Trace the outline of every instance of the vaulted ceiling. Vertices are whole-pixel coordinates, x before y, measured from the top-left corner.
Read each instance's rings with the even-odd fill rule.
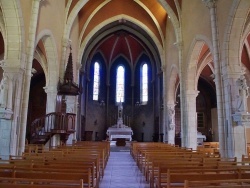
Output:
[[[99,26],[98,30],[93,38],[98,38],[98,36],[102,35],[95,44],[91,53],[92,55],[97,52],[101,52],[107,63],[112,62],[117,56],[122,55],[133,64],[138,59],[140,55],[144,53],[152,57],[151,51],[148,45],[149,44],[156,49],[155,44],[155,40],[160,41],[158,42],[162,47],[165,39],[168,13],[166,12],[161,3],[167,3],[178,20],[178,15],[177,10],[180,9],[181,0],[176,1],[172,0],[164,0],[162,2],[155,0],[95,0],[90,0],[78,11],[79,29],[79,39],[82,43],[86,37]],[[81,0],[67,0],[65,6],[69,8],[68,17],[80,4]],[[107,21],[107,25],[103,26],[102,23],[106,23]],[[137,37],[140,33],[143,37]],[[107,30],[114,30],[111,32],[107,32]],[[155,37],[153,42],[152,35]],[[107,20],[112,20],[108,22]],[[102,34],[106,32],[103,36]]]

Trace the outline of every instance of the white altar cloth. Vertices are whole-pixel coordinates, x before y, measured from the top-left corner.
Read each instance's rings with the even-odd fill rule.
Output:
[[[203,136],[201,132],[197,132],[197,145],[203,145],[203,142],[206,141],[206,137],[204,134]]]
[[[129,139],[127,140],[132,141],[132,137],[133,133],[132,129],[129,127],[120,128],[114,127],[109,127],[107,131],[107,135],[109,136],[109,140],[112,141],[113,139],[122,138]]]

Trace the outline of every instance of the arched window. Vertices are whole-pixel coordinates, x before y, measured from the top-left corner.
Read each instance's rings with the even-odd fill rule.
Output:
[[[116,100],[117,104],[119,102],[124,102],[124,96],[125,80],[125,70],[123,66],[118,66],[117,70],[116,79]]]
[[[148,65],[145,63],[144,63],[141,68],[141,102],[143,103],[148,102]]]
[[[93,100],[97,101],[99,96],[99,92],[100,80],[100,66],[98,62],[95,62],[94,65],[94,75],[93,90]]]

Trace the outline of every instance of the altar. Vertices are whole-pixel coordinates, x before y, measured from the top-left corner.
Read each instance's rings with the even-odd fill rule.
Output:
[[[206,141],[206,136],[204,135],[202,135],[202,133],[197,131],[197,145],[203,145],[203,142]]]
[[[131,128],[132,127],[126,126],[123,122],[123,107],[121,101],[118,105],[118,114],[117,123],[114,125],[108,128],[108,129],[106,133],[108,137],[109,141],[111,141],[115,140],[119,138],[122,138],[128,141],[132,141],[132,138],[133,132]]]
[[[132,129],[130,127],[126,128],[121,128],[111,127],[107,130],[107,134],[108,136],[110,141],[115,140],[118,138],[124,138],[129,141],[132,141],[132,137],[133,133]]]

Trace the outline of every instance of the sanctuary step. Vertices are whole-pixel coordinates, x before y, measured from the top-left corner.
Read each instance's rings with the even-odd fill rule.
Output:
[[[111,152],[110,155],[105,171],[104,176],[100,183],[100,188],[150,188],[149,184],[145,181],[145,178],[141,173],[136,164],[136,163],[130,154],[130,152]]]

